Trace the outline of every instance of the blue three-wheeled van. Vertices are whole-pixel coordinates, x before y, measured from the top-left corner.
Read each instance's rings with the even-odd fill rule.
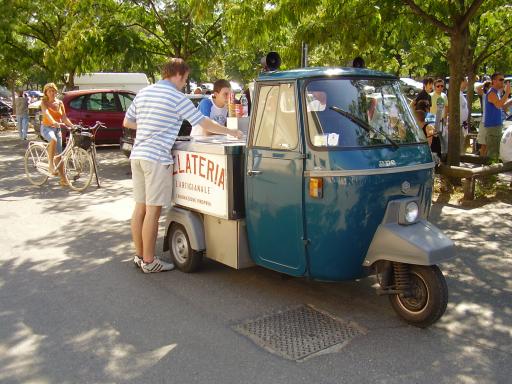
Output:
[[[295,70],[265,72],[255,81],[250,118],[230,118],[228,125],[247,130],[247,140],[239,141],[219,136],[196,137],[191,140],[177,142],[173,150],[175,179],[173,205],[167,217],[165,250],[169,249],[174,262],[181,271],[191,272],[199,268],[203,255],[238,269],[256,264],[292,276],[303,276],[326,281],[341,281],[376,275],[379,284],[378,293],[388,295],[395,311],[408,323],[425,328],[439,319],[446,309],[448,297],[446,282],[437,264],[454,255],[454,245],[440,230],[427,221],[432,199],[434,162],[426,138],[417,124],[400,89],[398,77],[367,69],[345,68],[304,68]]]

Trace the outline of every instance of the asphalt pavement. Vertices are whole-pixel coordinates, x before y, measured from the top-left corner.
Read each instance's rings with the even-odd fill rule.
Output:
[[[317,282],[302,278],[286,278],[277,273],[258,267],[237,271],[208,260],[200,272],[191,275],[176,271],[145,276],[133,265],[129,229],[129,222],[132,206],[129,162],[116,147],[99,149],[101,189],[93,185],[81,194],[59,186],[57,177],[41,187],[31,186],[25,178],[22,159],[26,146],[13,131],[2,131],[0,136],[0,383],[294,383],[506,383],[512,381],[512,206],[504,202],[476,204],[470,208],[438,203],[433,204],[431,220],[457,243],[457,257],[441,265],[450,291],[448,308],[443,318],[430,329],[417,329],[402,322],[394,313],[387,298],[375,295],[373,279],[338,283]],[[240,322],[302,304],[308,304],[337,318],[357,324],[364,332],[336,351],[296,362],[270,352],[234,330]]]

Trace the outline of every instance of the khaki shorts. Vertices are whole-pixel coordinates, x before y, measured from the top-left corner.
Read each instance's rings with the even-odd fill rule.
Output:
[[[482,145],[486,145],[486,129],[483,124],[483,121],[479,126],[479,128],[477,138],[477,142]]]
[[[134,198],[137,203],[141,203],[153,206],[170,206],[172,197],[172,179],[173,165],[165,165],[158,163],[145,160],[133,159],[131,162],[132,177],[134,192]]]
[[[501,124],[500,126],[486,127],[486,136],[487,154],[490,159],[495,160],[499,159],[499,152],[502,135],[503,126]]]

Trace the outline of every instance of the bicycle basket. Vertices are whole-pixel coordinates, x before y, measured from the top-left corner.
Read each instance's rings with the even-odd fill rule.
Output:
[[[77,147],[83,148],[84,150],[88,150],[90,147],[92,143],[92,134],[88,132],[75,132],[77,133],[73,133],[74,145]]]

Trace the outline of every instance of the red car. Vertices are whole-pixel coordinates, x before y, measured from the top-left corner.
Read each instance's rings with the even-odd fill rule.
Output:
[[[120,144],[120,139],[122,135],[122,123],[126,112],[137,93],[126,90],[96,89],[64,92],[63,99],[67,115],[72,123],[81,123],[86,126],[90,126],[94,125],[96,121],[101,121],[108,128],[99,130],[96,136],[96,144]]]

